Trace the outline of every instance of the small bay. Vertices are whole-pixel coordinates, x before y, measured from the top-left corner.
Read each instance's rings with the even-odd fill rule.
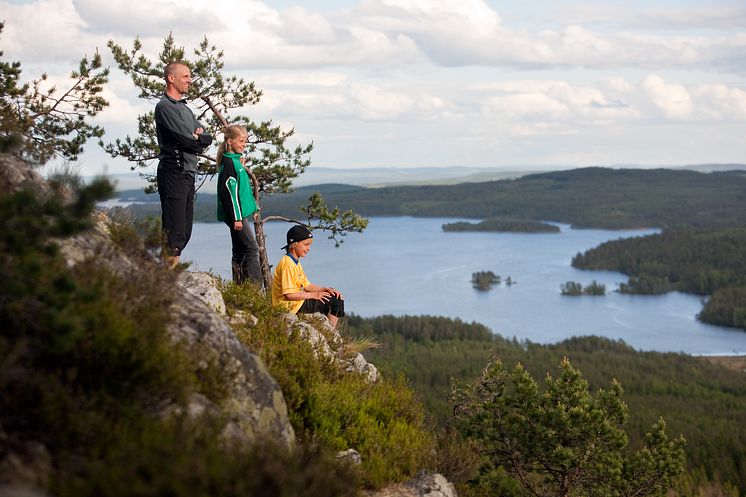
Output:
[[[322,232],[318,232],[309,256],[301,261],[312,283],[335,286],[345,295],[347,310],[361,316],[394,315],[438,315],[482,323],[500,335],[540,343],[554,343],[573,336],[594,335],[623,340],[636,349],[702,355],[725,355],[746,354],[746,332],[704,324],[695,319],[702,306],[700,297],[678,293],[655,296],[622,295],[613,291],[627,276],[615,272],[578,270],[570,266],[572,256],[609,240],[649,234],[657,230],[612,231],[606,230],[577,230],[561,224],[559,234],[443,232],[441,224],[464,220],[459,218],[435,218],[386,217],[370,219],[369,226],[363,234],[348,234],[339,248]],[[183,257],[196,270],[210,271],[226,279],[230,278],[230,237],[226,225],[196,222],[191,240]],[[570,280],[586,285],[594,280],[607,286],[606,296],[569,297],[560,295],[560,285]],[[268,223],[266,230],[270,263],[275,265],[284,252],[280,249],[285,243],[286,223]],[[478,271],[490,271],[502,277],[503,283],[483,293],[471,287],[471,274]],[[508,276],[517,283],[509,287],[504,282]]]

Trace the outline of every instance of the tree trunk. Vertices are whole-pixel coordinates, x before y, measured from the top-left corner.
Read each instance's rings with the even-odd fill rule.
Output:
[[[254,215],[254,227],[257,243],[259,247],[259,259],[262,276],[265,292],[271,292],[272,279],[269,261],[266,246],[266,241],[263,226],[263,222],[258,210]]]
[[[252,183],[252,191],[255,201],[257,209],[253,216],[255,234],[257,243],[259,248],[259,259],[262,276],[263,284],[265,292],[271,292],[272,278],[268,256],[266,246],[266,240],[263,227],[264,221],[261,215],[260,195],[259,194],[260,189],[258,181],[252,170],[246,169]]]

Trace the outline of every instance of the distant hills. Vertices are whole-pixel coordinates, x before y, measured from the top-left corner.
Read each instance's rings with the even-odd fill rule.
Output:
[[[294,183],[296,187],[330,183],[341,183],[358,186],[371,187],[417,184],[451,184],[463,182],[477,182],[519,177],[526,174],[540,172],[549,169],[525,168],[508,168],[443,167],[401,168],[388,167],[372,168],[342,169],[318,167],[313,166],[307,169]],[[136,172],[108,175],[116,184],[117,191],[125,191],[133,189],[144,189],[148,182]],[[94,177],[87,177],[88,181]]]
[[[571,224],[577,227],[616,229],[687,226],[705,228],[746,225],[746,170],[700,173],[687,168],[675,169],[614,169],[593,167],[526,175],[519,178],[448,185],[408,185],[371,188],[335,183],[299,187],[293,193],[266,198],[263,204],[265,213],[295,217],[312,192],[321,192],[330,206],[338,206],[344,210],[351,209],[364,216],[398,216],[484,218],[497,217],[531,221],[551,221]],[[208,222],[214,221],[215,196],[212,184],[207,182],[198,195],[195,213],[197,220]],[[120,199],[127,199],[131,202],[151,202],[156,205],[133,207],[134,212],[140,215],[157,212],[158,196],[144,194],[140,191],[127,191],[120,194]]]
[[[334,183],[341,183],[358,186],[369,187],[439,184],[454,184],[468,182],[482,182],[516,178],[531,174],[576,169],[576,166],[540,166],[481,168],[477,167],[415,167],[399,168],[391,167],[369,168],[332,168],[311,166],[295,182],[296,187]],[[148,183],[136,172],[108,175],[116,184],[117,191],[125,191],[133,189],[143,189]],[[719,172],[729,170],[746,170],[746,164],[700,164],[683,166],[661,166],[662,168],[691,170],[701,172]],[[611,169],[651,169],[633,165],[610,166]],[[87,181],[93,178],[87,177]]]
[[[746,225],[746,170],[706,173],[680,169],[626,169],[584,168],[529,175],[507,180],[449,185],[398,186],[341,190],[331,184],[300,188],[291,194],[269,199],[265,203],[266,211],[293,215],[311,191],[321,191],[330,205],[352,210],[367,216],[456,217],[480,219],[495,217],[533,221],[551,221],[571,224],[577,227],[616,229],[655,227],[664,228],[682,226],[714,228],[728,226]]]

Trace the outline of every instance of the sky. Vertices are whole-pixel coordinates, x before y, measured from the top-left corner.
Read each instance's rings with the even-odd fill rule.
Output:
[[[109,0],[0,0],[0,18],[6,22],[0,41],[5,60],[21,60],[26,80],[47,72],[53,82],[63,79],[84,55],[98,49],[113,72],[104,96],[112,103],[95,121],[106,128],[105,142],[136,132],[136,115],[151,110],[155,102],[140,100],[130,82],[115,66],[106,46],[108,39],[128,48],[138,36],[148,54],[155,57],[169,32],[190,51],[205,36],[225,52],[225,72],[252,80],[265,93],[260,103],[244,110],[255,120],[270,118],[285,128],[295,128],[297,143],[313,142],[312,166],[336,168],[443,167],[460,166],[525,170],[577,166],[669,166],[711,163],[746,163],[746,2],[715,0],[611,0],[600,2],[565,0],[325,0],[233,1]],[[83,174],[127,172],[129,165],[106,156],[94,142],[88,144],[78,166]]]

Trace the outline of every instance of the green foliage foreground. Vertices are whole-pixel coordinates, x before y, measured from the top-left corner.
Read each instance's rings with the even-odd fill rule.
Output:
[[[165,419],[155,414],[164,403],[183,407],[190,394],[200,393],[219,404],[225,391],[220,384],[220,372],[211,369],[198,377],[195,373],[193,352],[173,344],[166,333],[167,309],[171,299],[174,274],[162,270],[145,258],[138,260],[147,270],[130,272],[125,276],[115,274],[94,258],[69,269],[54,240],[78,234],[90,225],[92,203],[109,195],[111,188],[103,182],[81,191],[75,202],[67,203],[57,196],[40,200],[38,190],[0,195],[0,327],[0,458],[5,477],[35,484],[59,497],[206,496],[340,496],[355,493],[356,473],[337,463],[327,450],[299,448],[292,453],[267,441],[252,448],[227,447],[220,433],[224,423],[209,415],[191,419],[183,415]],[[14,469],[6,464],[21,464]]]
[[[591,394],[579,371],[564,358],[558,378],[546,377],[546,388],[543,392],[527,371],[519,364],[510,372],[498,361],[491,363],[472,386],[455,389],[455,412],[457,423],[466,436],[476,440],[481,453],[486,456],[488,474],[502,466],[533,495],[547,497],[563,497],[574,495],[605,497],[620,496],[664,496],[684,467],[684,439],[668,441],[662,418],[645,437],[643,448],[635,452],[626,451],[628,438],[622,427],[628,419],[628,408],[622,400],[622,386],[615,380],[610,389]]]
[[[288,406],[291,421],[298,437],[307,443],[315,443],[339,451],[355,448],[362,456],[362,481],[368,486],[379,487],[388,482],[399,481],[413,476],[417,470],[429,467],[435,443],[434,437],[427,429],[424,409],[411,390],[402,381],[380,380],[371,384],[362,375],[344,371],[339,364],[316,356],[312,344],[296,330],[289,333],[284,310],[272,306],[270,298],[251,286],[227,284],[223,292],[229,312],[249,311],[258,318],[257,324],[250,321],[233,325],[240,339],[260,355],[274,377],[279,383]]]

